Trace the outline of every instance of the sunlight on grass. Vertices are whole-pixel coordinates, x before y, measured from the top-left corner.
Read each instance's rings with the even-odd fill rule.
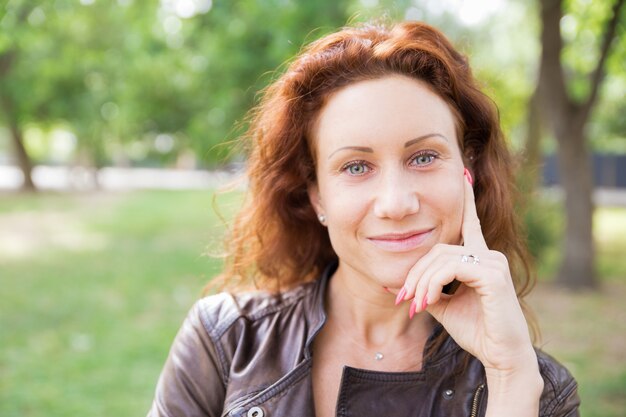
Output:
[[[38,202],[27,196],[14,198],[15,208],[3,199],[0,222],[20,216],[22,229],[28,231],[30,244],[22,248],[28,254],[18,257],[0,257],[3,284],[0,289],[0,414],[4,417],[87,415],[91,416],[144,415],[149,407],[156,381],[175,333],[193,302],[200,297],[203,286],[219,271],[221,261],[205,256],[208,246],[218,246],[225,229],[213,210],[213,194],[206,192],[142,192],[138,193],[85,196],[44,194]],[[106,244],[94,247],[78,240],[78,248],[70,248],[58,242],[69,232],[77,236],[96,235],[105,240]],[[241,195],[234,194],[218,197],[222,213],[228,218],[240,203]]]
[[[597,246],[598,256],[598,263],[597,267],[601,277],[612,280],[614,279],[623,280],[626,278],[626,209],[622,208],[602,208],[597,210],[594,220],[594,235]]]

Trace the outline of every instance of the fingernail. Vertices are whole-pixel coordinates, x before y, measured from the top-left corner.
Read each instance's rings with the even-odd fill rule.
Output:
[[[416,299],[413,299],[410,306],[409,311],[409,316],[411,320],[414,317],[417,307],[415,300]]]
[[[472,177],[471,174],[467,168],[464,168],[464,175],[467,179],[471,186],[474,182]]]
[[[403,286],[397,295],[395,302],[395,306],[396,305],[400,304],[403,300],[405,295],[406,295],[406,288]]]
[[[427,295],[425,295],[422,301],[422,303],[421,310],[423,311],[427,308],[428,304],[428,300]]]

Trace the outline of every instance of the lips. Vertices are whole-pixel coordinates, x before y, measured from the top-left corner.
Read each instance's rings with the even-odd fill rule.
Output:
[[[404,252],[412,250],[423,244],[426,239],[430,236],[434,228],[426,229],[412,231],[401,233],[390,233],[367,237],[367,239],[376,246],[384,250],[394,252]]]

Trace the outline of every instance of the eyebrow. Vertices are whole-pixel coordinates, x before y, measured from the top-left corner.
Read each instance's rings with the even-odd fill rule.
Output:
[[[329,159],[336,153],[343,150],[354,150],[362,152],[372,153],[374,152],[372,148],[368,147],[352,146],[345,146],[347,147],[342,147],[334,151],[329,155]]]
[[[404,144],[404,148],[409,147],[419,142],[432,137],[438,137],[443,139],[449,142],[448,138],[441,134],[437,133],[430,133],[423,135],[408,141]],[[372,153],[375,151],[370,147],[352,146],[340,147],[342,148],[337,149],[330,154],[328,158],[329,159],[336,153],[343,150],[353,150],[361,152]]]
[[[410,140],[405,143],[404,146],[406,148],[414,144],[426,139],[433,137],[438,137],[443,139],[448,142],[449,142],[448,138],[441,134],[437,133],[429,133]]]

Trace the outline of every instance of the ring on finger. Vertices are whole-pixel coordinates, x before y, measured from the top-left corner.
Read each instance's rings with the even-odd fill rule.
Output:
[[[472,255],[462,255],[461,260],[461,262],[466,263],[479,264],[480,260],[478,256]]]

